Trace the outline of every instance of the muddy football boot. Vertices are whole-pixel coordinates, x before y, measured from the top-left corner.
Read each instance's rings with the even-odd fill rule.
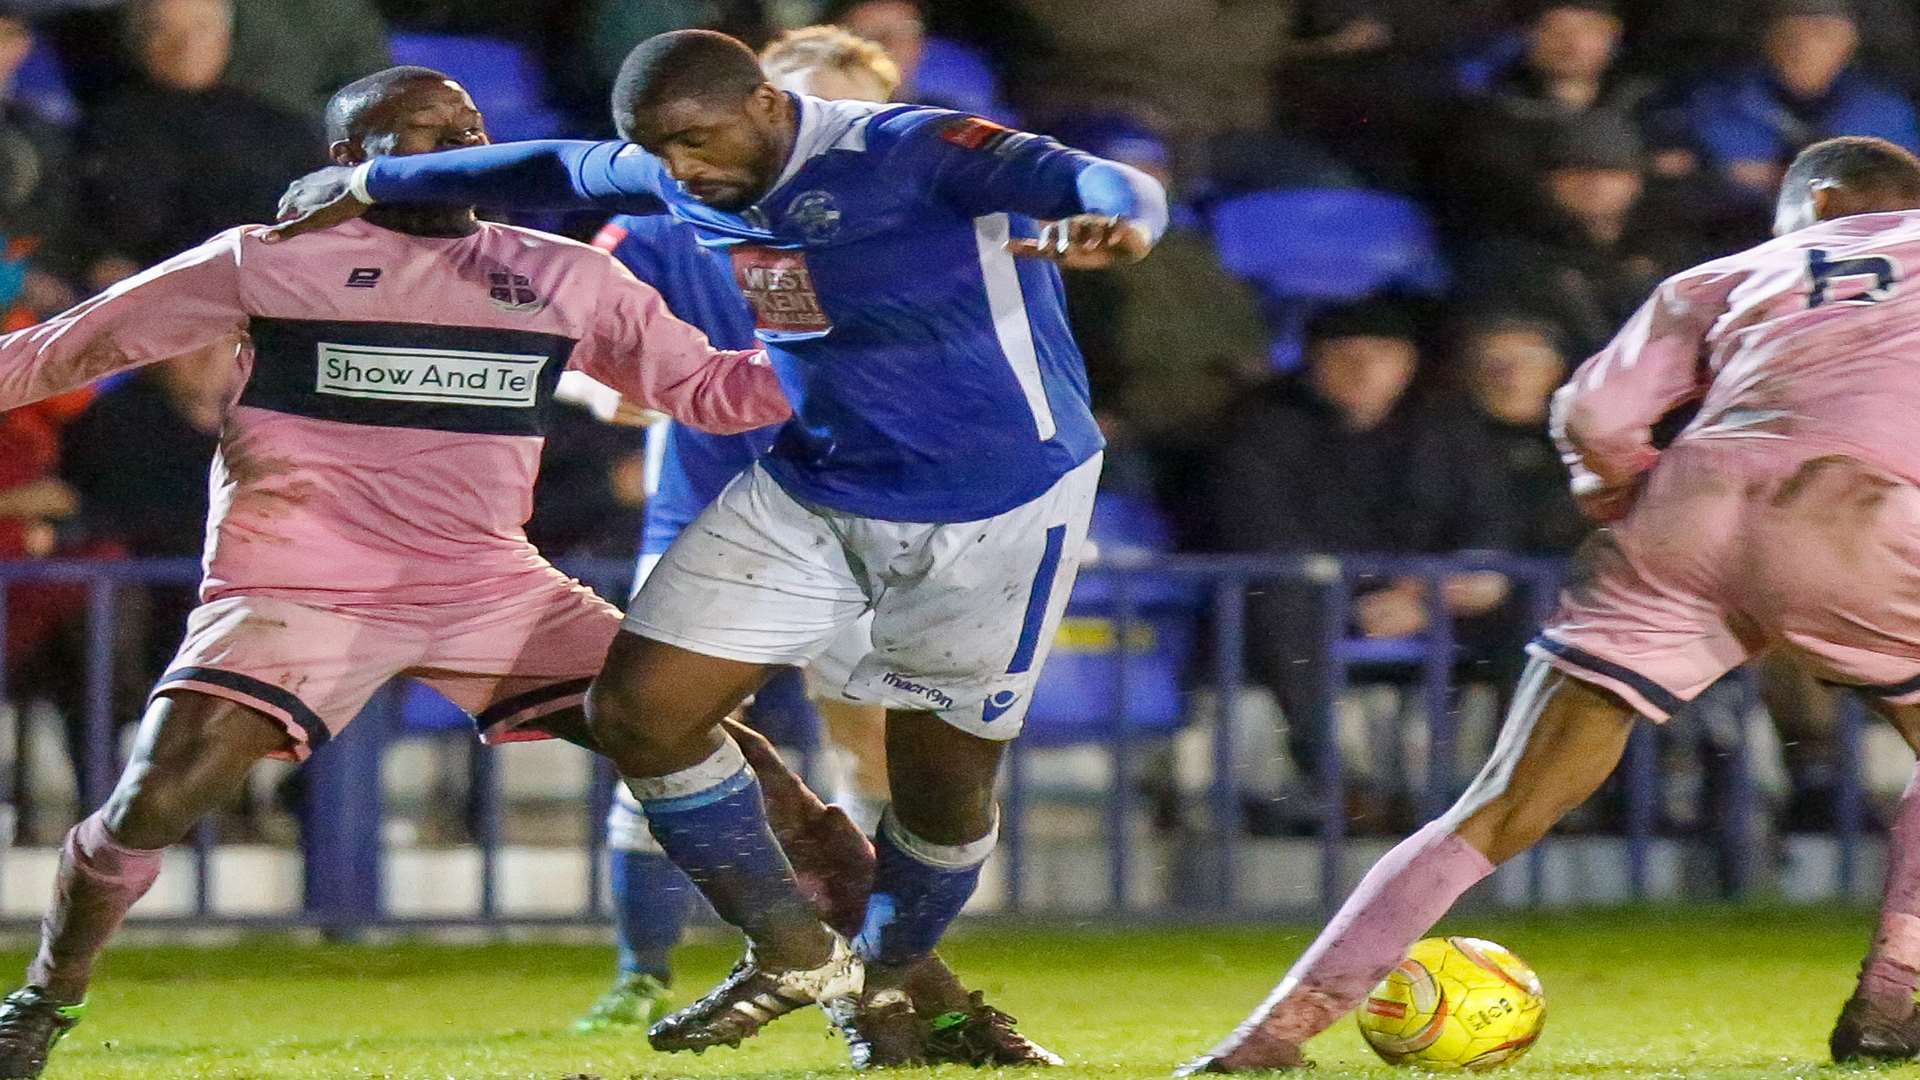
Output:
[[[699,1052],[716,1045],[735,1046],[773,1020],[811,1004],[825,1005],[861,992],[865,968],[844,939],[835,934],[829,958],[816,968],[774,971],[760,967],[751,949],[714,991],[654,1024],[647,1034],[650,1046],[664,1052],[691,1050]]]
[[[1903,1015],[1865,998],[1855,997],[1845,1003],[1828,1042],[1834,1062],[1912,1059],[1920,1055],[1920,1011],[1909,1001]]]
[[[0,1005],[0,1080],[32,1080],[42,1075],[53,1047],[80,1022],[85,1009],[85,1003],[67,1004],[53,1000],[36,987],[26,987],[9,994]]]
[[[1059,1066],[1065,1063],[1060,1056],[1032,1041],[1016,1029],[1016,1018],[986,1003],[982,991],[972,991],[969,996],[969,1007],[935,1016],[928,1023],[928,1061],[935,1063],[954,1063],[980,1067],[1025,1066]]]

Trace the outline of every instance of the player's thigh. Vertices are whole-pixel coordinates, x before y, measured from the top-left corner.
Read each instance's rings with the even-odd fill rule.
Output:
[[[982,838],[995,822],[995,781],[1007,741],[973,735],[936,714],[923,711],[888,710],[885,740],[892,811],[899,823],[915,836],[937,844],[959,845]]]
[[[300,761],[347,725],[382,684],[419,661],[426,637],[414,608],[349,610],[277,597],[234,595],[203,603],[190,614],[185,639],[154,690],[155,697],[184,690],[234,702],[276,720],[290,738],[273,756]]]
[[[1443,819],[1459,835],[1498,864],[1534,843],[1569,811],[1592,795],[1617,766],[1637,718],[1635,709],[1612,691],[1566,674],[1536,659],[1527,668],[1492,756],[1467,791]]]
[[[859,663],[847,687],[848,696],[899,710],[930,711],[969,734],[992,740],[1012,739],[1021,730],[1036,679],[1049,653],[1082,559],[1100,462],[1097,457],[1066,475],[1046,495],[989,520],[933,526],[907,526],[871,521],[858,525],[856,550],[876,583],[872,652]]]
[[[629,634],[707,656],[756,665],[804,665],[870,606],[866,585],[854,571],[834,521],[791,498],[758,466],[740,475],[672,542],[631,602],[624,626]]]
[[[1648,718],[1662,722],[1756,651],[1754,643],[1735,631],[1735,616],[1717,598],[1713,583],[1700,581],[1696,553],[1679,551],[1665,537],[1673,522],[1657,521],[1658,536],[1632,523],[1595,533],[1575,556],[1575,565],[1553,616],[1526,649],[1530,654],[1582,680],[1616,694]],[[1642,503],[1633,516],[1642,516],[1650,508]]]
[[[1753,580],[1765,586],[1753,590],[1756,615],[1783,645],[1783,653],[1825,680],[1857,688],[1870,699],[1883,699],[1897,705],[1920,701],[1920,488],[1852,458],[1828,455],[1804,462],[1755,513]]]
[[[589,686],[601,670],[622,622],[619,610],[588,588],[548,565],[531,573],[502,581],[476,584],[474,597],[447,612],[420,664],[406,673],[434,688],[473,717],[482,741],[492,744],[558,737],[582,745],[591,745],[583,710]]]
[[[154,697],[143,717],[133,752],[105,808],[107,828],[120,842],[135,848],[159,848],[178,841],[203,815],[236,792],[257,760],[286,750],[290,740],[284,725],[277,719],[233,700],[177,688]]]

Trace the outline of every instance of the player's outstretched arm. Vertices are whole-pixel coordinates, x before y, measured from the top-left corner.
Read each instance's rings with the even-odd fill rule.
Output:
[[[731,434],[783,421],[791,415],[790,407],[763,350],[717,350],[701,331],[673,315],[658,292],[640,281],[610,256],[605,256],[609,276],[597,306],[594,326],[576,350],[571,366],[617,391],[628,405],[658,411],[697,428],[720,434]]]
[[[75,388],[115,372],[179,356],[244,333],[247,316],[240,299],[239,265],[244,229],[235,229],[140,273],[46,321],[0,337],[0,410],[10,409]]]
[[[1052,221],[1037,238],[1012,239],[1006,247],[1017,256],[1049,259],[1075,269],[1097,269],[1134,262],[1144,257],[1165,231],[1169,219],[1166,192],[1159,182],[1137,169],[1076,151],[1044,136],[1012,130],[964,113],[910,118],[916,127],[905,135],[895,152],[900,164],[928,169],[934,189],[961,209],[975,215],[1004,211]]]
[[[598,209],[610,212],[653,213],[662,209],[648,157],[623,141],[539,140],[412,155],[379,157],[355,167],[327,166],[295,181],[280,201],[280,225],[267,236],[269,242],[331,227],[359,216],[374,202],[418,202],[480,207],[509,211]]]

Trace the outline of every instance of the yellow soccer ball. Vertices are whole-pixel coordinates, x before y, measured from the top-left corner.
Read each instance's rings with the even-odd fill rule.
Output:
[[[1487,1069],[1517,1060],[1538,1040],[1545,1018],[1545,998],[1537,975],[1514,953],[1493,942],[1467,937],[1427,938],[1415,944],[1407,957],[1373,990],[1356,1015],[1364,1039],[1388,1063],[1434,1069]]]

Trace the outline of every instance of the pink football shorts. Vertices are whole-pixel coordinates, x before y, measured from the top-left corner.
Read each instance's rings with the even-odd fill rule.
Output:
[[[1554,618],[1528,650],[1572,675],[1614,691],[1652,720],[1664,720],[1728,671],[1762,650],[1779,649],[1820,677],[1899,705],[1920,701],[1920,488],[1860,459],[1761,437],[1680,443],[1663,455],[1627,518],[1595,535],[1582,551]]]
[[[230,594],[201,605],[191,614],[186,639],[152,694],[190,690],[232,700],[262,712],[285,726],[292,744],[280,757],[299,761],[345,727],[381,685],[396,676],[407,675],[433,687],[474,718],[482,739],[490,743],[549,738],[529,725],[550,714],[580,705],[620,626],[620,611],[551,566],[521,575],[487,582],[445,603],[343,606],[279,595]]]

